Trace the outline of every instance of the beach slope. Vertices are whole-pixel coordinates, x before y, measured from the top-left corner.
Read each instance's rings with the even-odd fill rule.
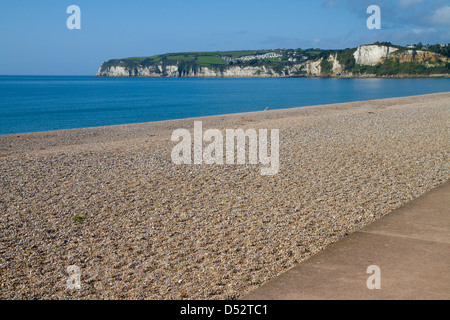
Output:
[[[429,95],[277,110],[148,123],[25,134],[0,136],[0,216],[0,299],[237,299],[345,236],[351,234],[448,180],[450,145],[450,92]],[[174,165],[171,159],[173,129],[183,128],[192,130],[194,120],[203,120],[203,129],[280,129],[280,171],[274,176],[260,176],[260,165]],[[80,271],[80,289],[69,289],[67,267],[76,265]]]

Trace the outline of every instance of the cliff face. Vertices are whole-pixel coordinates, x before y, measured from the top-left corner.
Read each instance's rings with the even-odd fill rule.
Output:
[[[320,65],[316,62],[309,63],[303,64],[298,64],[283,68],[281,73],[277,72],[273,69],[265,66],[257,67],[246,66],[248,67],[232,66],[224,69],[202,66],[204,67],[193,68],[184,72],[180,72],[178,65],[169,65],[164,67],[160,65],[148,67],[139,67],[134,69],[121,66],[112,66],[104,70],[99,69],[97,76],[112,77],[199,77],[231,77],[286,77],[291,76],[297,72],[301,71],[305,72],[310,75],[316,75],[320,74]],[[303,71],[305,68],[309,71]]]
[[[339,74],[340,74],[344,71],[344,67],[342,66],[338,60],[337,55],[337,54],[333,55],[330,55],[328,59],[329,62],[332,63],[332,71],[334,75]]]
[[[321,65],[320,65],[323,59],[320,59],[316,61],[309,61],[305,64],[306,74],[316,76],[321,74]]]
[[[357,64],[364,65],[368,65],[373,66],[389,58],[398,59],[399,63],[412,62],[420,63],[433,62],[447,62],[450,60],[448,58],[437,53],[423,50],[415,50],[417,49],[405,50],[400,52],[399,49],[393,47],[383,46],[369,45],[371,46],[360,46],[353,55]]]
[[[373,66],[382,61],[389,58],[390,54],[398,50],[393,47],[374,45],[368,45],[366,46],[359,46],[354,54],[354,59],[355,57],[356,64]]]
[[[326,52],[316,49],[305,50],[298,52],[294,50],[285,50],[250,52],[196,53],[172,54],[156,56],[145,58],[131,58],[119,60],[111,60],[103,64],[96,75],[107,77],[258,77],[325,76],[355,76],[354,71],[358,75],[370,75],[367,71],[375,73],[382,64],[388,61],[393,61],[398,64],[411,63],[425,67],[419,70],[422,74],[443,73],[448,73],[448,63],[450,59],[437,53],[423,50],[409,50],[387,45],[374,44],[360,46],[356,49],[330,50]],[[398,67],[396,72],[401,73],[403,69]],[[435,70],[428,71],[431,67]]]
[[[399,54],[395,54],[394,57],[398,57],[400,62],[413,62],[424,63],[428,61],[433,62],[440,62],[438,61],[448,62],[449,60],[448,58],[434,52],[425,51],[421,50],[407,50]]]

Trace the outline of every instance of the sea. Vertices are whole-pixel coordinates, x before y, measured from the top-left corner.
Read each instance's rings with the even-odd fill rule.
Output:
[[[450,78],[384,79],[285,78],[106,78],[90,76],[0,76],[0,135],[124,124],[147,122],[215,115],[288,108],[316,105],[398,97],[450,91]]]

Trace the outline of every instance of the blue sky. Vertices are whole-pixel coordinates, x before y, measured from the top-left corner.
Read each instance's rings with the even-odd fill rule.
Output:
[[[320,0],[316,1],[286,0],[228,0],[224,1],[210,0],[129,0],[125,1],[81,0],[0,0],[0,74],[61,75],[91,75],[96,73],[102,62],[114,58],[151,55],[172,52],[319,47],[326,49],[338,49],[381,41],[404,45],[420,42],[425,43],[450,43],[450,1],[438,0]],[[74,4],[81,8],[81,30],[70,30],[66,28],[67,7]],[[367,15],[366,10],[369,5],[378,5],[381,9],[381,30],[369,30],[366,26]]]

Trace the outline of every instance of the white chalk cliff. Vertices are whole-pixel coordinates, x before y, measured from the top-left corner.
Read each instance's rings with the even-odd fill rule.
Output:
[[[355,57],[356,64],[373,66],[385,59],[389,58],[390,54],[398,50],[397,48],[387,46],[371,45],[366,45],[364,46],[359,46],[353,56]]]
[[[339,62],[337,58],[337,53],[334,55],[330,55],[328,59],[329,62],[332,63],[332,70],[333,74],[340,74],[342,73],[344,69],[342,65]]]
[[[207,67],[198,67],[196,70],[192,69],[187,73],[180,73],[177,65],[166,65],[164,71],[161,64],[149,67],[139,67],[132,70],[122,66],[112,66],[102,71],[101,69],[97,72],[96,76],[117,77],[198,77],[278,77],[285,77],[290,76],[295,72],[305,69],[305,63],[283,68],[281,75],[272,69],[264,66],[260,67],[255,67],[249,66],[245,67],[235,66],[230,66],[221,71],[219,68]],[[320,73],[320,64],[317,68],[317,63],[313,61],[311,70],[308,74],[316,75]]]

